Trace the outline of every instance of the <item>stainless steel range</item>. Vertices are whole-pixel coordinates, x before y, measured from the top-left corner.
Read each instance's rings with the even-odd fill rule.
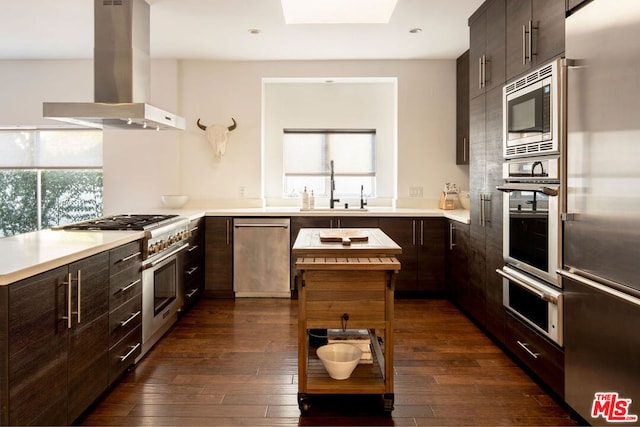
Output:
[[[182,304],[181,292],[180,253],[187,249],[188,245],[187,241],[190,236],[189,220],[175,215],[152,215],[127,214],[94,219],[58,227],[58,229],[69,230],[144,231],[142,273],[142,352],[138,359],[142,358],[149,350],[176,321],[178,311]]]

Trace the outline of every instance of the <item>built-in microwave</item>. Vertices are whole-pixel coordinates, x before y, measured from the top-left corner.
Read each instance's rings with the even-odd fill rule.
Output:
[[[504,86],[503,91],[504,155],[505,159],[528,156],[537,156],[549,154],[559,154],[561,146],[560,141],[563,132],[562,127],[564,111],[564,71],[562,59],[558,59]]]

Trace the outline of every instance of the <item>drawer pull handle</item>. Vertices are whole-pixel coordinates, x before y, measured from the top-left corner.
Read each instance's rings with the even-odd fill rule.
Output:
[[[124,355],[120,356],[119,355],[120,361],[121,362],[123,362],[129,357],[139,348],[141,344],[139,343],[138,342],[135,346],[131,347],[130,351]]]
[[[139,279],[135,281],[130,283],[130,284],[124,287],[121,287],[118,292],[124,292],[137,284],[141,282],[141,279]]]
[[[189,298],[191,298],[198,292],[198,288],[194,288],[196,289],[191,290],[186,296]]]
[[[193,267],[187,271],[186,272],[187,275],[191,275],[197,271],[198,269],[198,267]]]
[[[528,353],[535,359],[537,359],[539,355],[539,353],[536,353],[529,349],[527,343],[524,343],[518,340],[517,339],[517,344],[519,345]]]
[[[198,247],[198,245],[193,245],[186,251],[191,252],[197,249]]]
[[[141,314],[141,311],[139,310],[131,315],[128,319],[125,320],[120,322],[120,326],[122,327],[126,325],[132,321],[134,319]]]
[[[132,254],[126,257],[122,258],[119,262],[125,262],[137,257],[137,256],[141,255],[141,252],[139,251],[137,252]]]

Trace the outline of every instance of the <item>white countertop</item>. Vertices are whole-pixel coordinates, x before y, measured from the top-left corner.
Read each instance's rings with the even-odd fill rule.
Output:
[[[48,229],[4,238],[0,238],[0,286],[9,284],[110,249],[143,237],[143,232],[139,231],[68,231]]]
[[[397,217],[442,217],[454,220],[466,224],[470,224],[470,215],[468,210],[460,209],[451,210],[431,209],[422,209],[379,207],[370,207],[364,210],[353,208],[348,209],[340,208],[336,208],[332,210],[324,208],[309,210],[302,210],[298,207],[265,207],[259,208],[205,209],[200,211],[201,215],[208,216],[342,216]],[[188,216],[191,211],[186,209],[181,215]]]
[[[142,231],[69,231],[48,229],[4,238],[0,238],[0,286],[12,283],[121,245],[144,237]],[[372,207],[365,210],[336,208],[332,210],[320,209],[302,211],[297,207],[268,207],[266,208],[205,209],[193,209],[171,210],[170,214],[175,213],[190,219],[194,219],[206,216],[347,216],[430,217],[442,217],[469,224],[469,210],[412,209]]]

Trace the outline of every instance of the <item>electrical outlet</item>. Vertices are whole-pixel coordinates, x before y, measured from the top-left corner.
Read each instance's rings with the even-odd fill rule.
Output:
[[[242,198],[246,197],[245,196],[245,186],[240,186],[239,189],[239,196]]]
[[[421,187],[409,187],[409,197],[422,198],[423,196],[423,187],[419,186]]]

